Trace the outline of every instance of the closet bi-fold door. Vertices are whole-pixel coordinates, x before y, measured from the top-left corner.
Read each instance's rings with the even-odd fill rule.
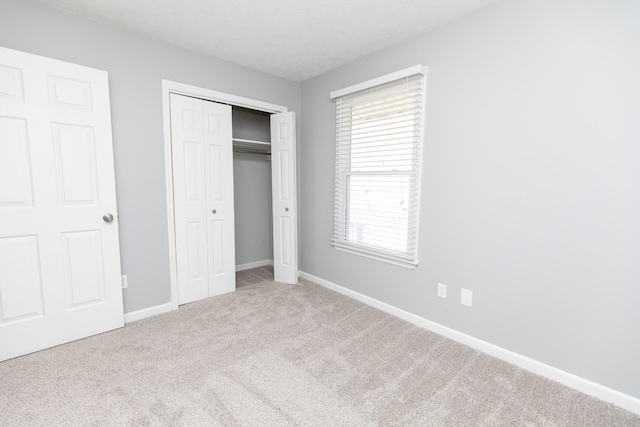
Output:
[[[178,303],[183,304],[235,290],[235,251],[234,228],[232,133],[231,106],[174,94],[170,94],[170,98],[175,225],[176,251],[178,283]]]
[[[298,280],[297,219],[296,156],[295,113],[291,112],[271,114],[272,191],[274,258],[274,280],[283,283],[296,284]]]

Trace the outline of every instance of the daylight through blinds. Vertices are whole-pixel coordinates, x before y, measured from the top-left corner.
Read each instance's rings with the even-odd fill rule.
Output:
[[[334,226],[333,244],[338,247],[371,254],[411,264],[417,263],[417,224],[419,196],[419,172],[422,130],[424,75],[416,74],[373,87],[341,96],[336,98],[337,128]]]

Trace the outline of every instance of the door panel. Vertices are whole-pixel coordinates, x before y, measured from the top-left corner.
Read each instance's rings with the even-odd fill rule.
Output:
[[[223,199],[223,195],[222,188],[223,184],[222,151],[221,146],[212,145],[208,147],[209,155],[209,160],[208,169],[210,172],[209,182],[208,182],[210,194],[210,202],[213,203],[221,202]]]
[[[291,236],[291,222],[289,217],[281,217],[280,224],[280,229],[281,235],[280,240],[283,242],[290,242]],[[281,265],[288,267],[292,265],[291,250],[290,245],[282,244],[280,246],[282,251],[280,256],[281,260]]]
[[[199,186],[198,179],[201,178],[202,172],[198,166],[199,149],[197,141],[191,141],[185,140],[183,141],[184,161],[184,180],[185,202],[189,204],[197,204],[203,202],[201,192],[197,191]]]
[[[175,222],[177,268],[178,278],[178,303],[182,304],[235,290],[235,254],[234,231],[232,146],[231,135],[231,107],[171,93],[170,99]]]
[[[105,293],[102,268],[104,261],[102,252],[101,233],[99,229],[90,231],[63,233],[63,252],[66,280],[69,285],[68,294],[70,298],[69,308],[73,309],[85,304],[103,302]]]
[[[206,271],[206,258],[204,255],[205,251],[203,250],[205,246],[202,236],[204,232],[201,222],[187,222],[187,229],[188,261],[188,277],[190,280],[203,279],[202,273]]]
[[[202,130],[203,118],[200,100],[172,94],[170,98],[174,185],[175,222],[176,228],[176,252],[178,268],[179,295],[179,305],[208,297],[208,273],[206,225],[206,198],[204,182],[205,172],[202,160],[204,156],[204,140]]]
[[[279,187],[279,192],[277,196],[281,202],[291,202],[291,193],[290,195],[291,187],[291,178],[290,174],[291,174],[289,163],[291,155],[290,150],[286,149],[280,149],[278,152],[279,167],[276,168],[276,172],[278,173]]]
[[[2,323],[25,318],[29,316],[42,315],[42,294],[40,276],[40,265],[37,244],[37,236],[26,236],[0,239],[0,260],[6,261],[0,270],[0,294],[2,298],[1,310],[2,315],[0,319]]]
[[[6,359],[123,326],[123,314],[118,235],[108,84],[106,72],[6,49],[0,48],[0,263],[0,306],[2,310],[0,325],[0,360]],[[114,222],[103,222],[105,213],[113,214]]]
[[[210,223],[211,236],[210,239],[211,244],[210,249],[213,261],[213,274],[217,276],[223,275],[225,272],[225,244],[224,221],[215,220]]]
[[[271,120],[272,184],[273,210],[274,262],[274,279],[279,282],[294,284],[298,282],[297,228],[296,156],[295,115],[292,111],[287,113],[273,114]]]
[[[22,88],[23,86],[21,69],[3,65],[0,65],[0,98],[4,98],[6,100],[23,101],[23,92]]]
[[[205,123],[204,132],[206,156],[207,208],[210,241],[209,252],[210,273],[214,279],[210,281],[209,296],[217,295],[230,292],[235,290],[235,230],[234,207],[233,176],[232,115],[231,106],[201,100],[205,117]]]
[[[31,170],[28,153],[27,128],[26,120],[13,118],[0,117],[0,140],[2,143],[0,146],[0,209],[12,206],[28,206],[32,205],[31,185]]]
[[[78,110],[91,111],[91,84],[87,82],[53,76],[49,76],[48,83],[51,105],[60,108]]]
[[[56,162],[55,167],[57,177],[58,189],[61,204],[98,204],[95,148],[92,128],[56,124],[52,126],[53,132],[54,150]]]

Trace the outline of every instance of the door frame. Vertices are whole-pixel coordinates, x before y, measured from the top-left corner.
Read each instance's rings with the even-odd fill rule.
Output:
[[[175,229],[174,200],[171,131],[170,93],[188,96],[239,107],[270,113],[283,113],[288,111],[287,107],[252,99],[168,80],[162,79],[163,120],[165,169],[165,180],[167,211],[167,226],[169,249],[170,282],[171,292],[171,306],[172,310],[178,309],[178,286]]]

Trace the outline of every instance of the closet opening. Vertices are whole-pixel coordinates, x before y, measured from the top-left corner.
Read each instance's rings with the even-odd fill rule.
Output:
[[[296,174],[296,133],[295,114],[283,106],[174,82],[163,80],[164,137],[169,251],[169,262],[171,277],[171,309],[177,309],[180,304],[235,291],[235,271],[273,264],[274,281],[296,285],[298,281],[297,205]]]
[[[232,106],[233,162],[235,218],[235,247],[236,269],[238,271],[271,264],[273,259],[273,228],[271,174],[271,146],[270,113]]]
[[[233,138],[233,149],[234,153],[241,153],[270,155],[271,149],[270,118],[271,114],[265,112],[234,106],[232,106],[232,114],[233,128],[232,132]]]

